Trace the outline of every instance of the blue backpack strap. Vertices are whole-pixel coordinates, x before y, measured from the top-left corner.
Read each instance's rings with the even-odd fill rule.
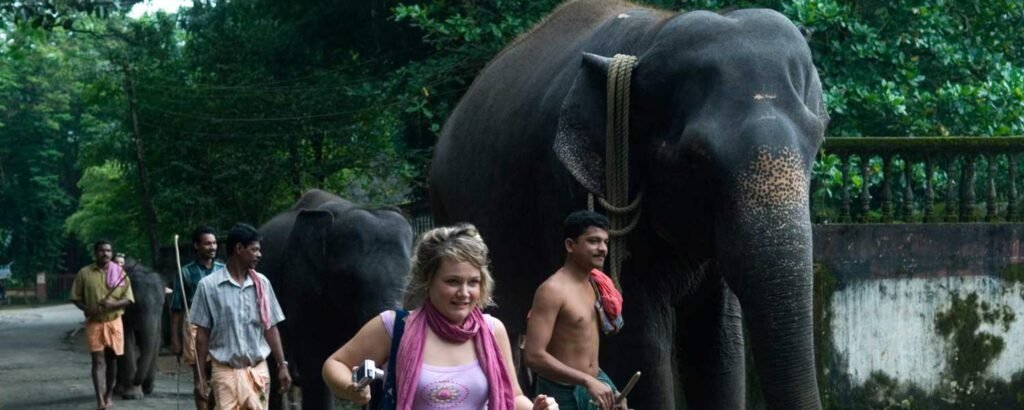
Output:
[[[396,375],[396,366],[399,347],[402,336],[404,332],[405,319],[409,312],[405,310],[397,309],[395,313],[394,327],[392,333],[392,340],[385,382],[383,388],[383,396],[380,405],[380,410],[394,410],[397,406],[397,402],[395,389],[397,388]]]

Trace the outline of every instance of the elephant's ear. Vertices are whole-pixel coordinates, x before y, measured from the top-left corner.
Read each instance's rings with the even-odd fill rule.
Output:
[[[812,65],[811,68],[811,82],[809,90],[810,91],[805,103],[818,117],[822,124],[822,132],[826,129],[830,121],[830,117],[824,102],[822,85],[816,67]]]
[[[334,221],[333,214],[325,210],[301,210],[297,216],[289,238],[286,253],[285,272],[289,273],[283,278],[285,282],[304,281],[311,281],[315,283],[324,280],[321,276],[327,267],[327,235]],[[313,286],[312,289],[320,289],[320,286]]]
[[[603,196],[605,192],[605,161],[604,161],[607,107],[606,103],[607,73],[612,59],[589,53],[583,53],[582,63],[573,85],[562,104],[554,146],[555,153],[565,167],[585,189],[596,195]]]

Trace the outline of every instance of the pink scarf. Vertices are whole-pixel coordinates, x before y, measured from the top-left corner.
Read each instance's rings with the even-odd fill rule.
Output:
[[[248,274],[253,283],[255,290],[258,308],[263,329],[268,330],[271,328],[269,306],[266,296],[264,287],[262,282],[254,269],[249,269]]]
[[[124,285],[124,280],[125,274],[121,266],[117,263],[112,261],[107,263],[105,281],[108,289],[113,289]]]
[[[496,340],[479,308],[475,308],[460,326],[452,323],[436,310],[428,298],[417,312],[413,312],[408,318],[404,335],[399,345],[398,358],[396,365],[398,394],[397,395],[397,410],[411,410],[423,361],[423,350],[426,337],[426,329],[428,325],[432,331],[444,340],[454,343],[462,343],[472,339],[476,348],[476,354],[489,385],[488,408],[492,410],[514,410],[514,397],[512,384]]]

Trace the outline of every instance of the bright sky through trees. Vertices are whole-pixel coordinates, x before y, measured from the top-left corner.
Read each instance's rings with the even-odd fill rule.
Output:
[[[180,7],[190,7],[191,2],[186,0],[148,0],[134,5],[128,15],[133,18],[138,18],[148,13],[153,13],[160,11],[171,13],[177,12]]]

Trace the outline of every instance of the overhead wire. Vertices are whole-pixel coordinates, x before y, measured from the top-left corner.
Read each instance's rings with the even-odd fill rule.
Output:
[[[393,56],[394,55],[379,55],[355,64],[346,64],[301,76],[285,79],[235,85],[198,84],[194,84],[188,87],[195,89],[214,90],[252,89],[259,88],[274,88],[273,85],[292,83],[303,81],[307,79],[351,70],[355,68],[364,68]],[[164,85],[171,87],[181,83],[182,79],[168,77],[146,73],[151,78],[155,78],[162,81]]]
[[[351,87],[362,83],[383,81],[382,78],[372,78],[362,78],[349,81],[324,85],[311,84],[299,86],[273,87],[226,86],[222,88],[215,88],[207,86],[198,85],[190,85],[179,83],[176,85],[154,84],[141,84],[137,85],[137,89],[168,91],[188,91],[192,92],[197,91],[231,91],[230,96],[242,94],[280,94],[299,91],[317,91],[338,89]]]
[[[353,110],[314,114],[288,116],[270,117],[211,117],[173,111],[146,105],[140,103],[136,105],[141,109],[153,111],[168,115],[184,118],[214,122],[262,122],[293,121],[335,117],[353,114],[364,111],[365,107]]]
[[[369,108],[365,107],[349,110],[321,113],[271,117],[218,117],[198,115],[192,113],[170,110],[139,102],[136,104],[140,109],[180,118],[212,122],[260,123],[271,122],[278,122],[307,120],[340,117],[354,114],[366,111],[368,109],[377,109],[396,106],[400,104],[400,101],[393,101],[393,102],[381,105],[374,105]],[[447,91],[435,93],[434,96],[446,97],[455,94],[463,94],[469,87],[464,87]],[[438,84],[444,81],[436,81],[432,83],[423,86],[428,87]]]
[[[308,129],[277,132],[250,132],[247,130],[240,130],[236,132],[222,133],[188,130],[176,127],[169,127],[165,124],[160,124],[148,121],[140,120],[140,125],[150,129],[154,129],[168,133],[183,134],[200,137],[206,137],[214,139],[230,139],[234,138],[245,139],[257,138],[258,139],[276,139],[282,137],[286,137],[307,134],[314,132],[333,133],[354,128],[352,124],[347,124],[334,127],[315,127]]]
[[[215,133],[189,130],[178,127],[169,127],[165,124],[148,120],[142,117],[139,122],[143,126],[171,133],[178,133],[201,137],[220,138],[228,139],[233,138],[264,138],[268,139],[305,134],[312,132],[335,132],[350,129],[354,126],[350,122],[336,127],[323,127],[315,125],[307,125],[311,128],[293,130],[284,132],[254,133],[243,130],[236,133]],[[198,116],[186,113],[164,110],[153,110],[157,112],[179,118],[184,118],[204,121],[228,123],[232,122],[251,123],[261,123],[272,122],[285,123],[299,120],[321,118],[316,116],[296,116],[261,118],[225,118]],[[401,101],[395,101],[388,103],[374,105],[358,109],[329,113],[330,117],[334,117],[362,112],[370,110],[379,110],[391,108],[400,105]],[[467,88],[462,88],[436,94],[434,95],[443,96],[464,93]],[[140,104],[140,108],[144,107]]]
[[[170,79],[170,81],[154,84],[150,82],[141,82],[136,84],[136,88],[142,90],[179,91],[185,92],[177,96],[203,98],[228,98],[257,95],[278,95],[293,91],[297,92],[306,91],[320,91],[342,89],[369,82],[379,82],[388,80],[386,76],[363,78],[326,85],[311,84],[282,87],[261,87],[257,84],[251,84],[227,86],[219,86],[203,84],[191,85],[182,83],[181,79]],[[442,74],[453,72],[468,62],[470,58],[466,57],[449,66]],[[195,91],[230,91],[234,93],[228,95],[208,94],[196,94]],[[452,77],[440,75],[440,79],[424,85],[429,87],[452,79]],[[278,81],[277,83],[298,82],[301,78]],[[303,77],[308,78],[320,75],[326,75],[330,73],[322,73]],[[168,80],[167,76],[162,79]]]

